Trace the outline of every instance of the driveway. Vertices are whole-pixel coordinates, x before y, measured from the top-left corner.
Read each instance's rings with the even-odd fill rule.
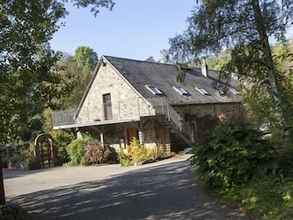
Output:
[[[114,165],[94,167],[57,168],[39,171],[29,172],[5,172],[5,185],[9,202],[18,203],[31,212],[36,219],[56,219],[73,220],[77,219],[88,220],[138,220],[142,219],[149,220],[161,219],[172,220],[207,219],[225,220],[229,219],[234,220],[247,218],[240,215],[238,210],[226,207],[207,194],[199,184],[193,179],[189,163],[185,157],[181,158],[171,159],[138,167],[126,168],[122,168],[118,165]]]

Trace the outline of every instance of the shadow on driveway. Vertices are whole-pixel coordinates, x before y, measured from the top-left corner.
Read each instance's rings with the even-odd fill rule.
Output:
[[[186,161],[181,161],[155,167],[141,169],[129,172],[122,175],[118,175],[101,181],[86,182],[74,185],[22,195],[11,199],[11,202],[19,203],[24,208],[31,212],[38,219],[57,219],[72,220],[79,219],[86,220],[90,219],[97,220],[132,220],[145,219],[149,220],[156,219],[186,220],[191,219],[215,219],[219,220],[234,219],[248,219],[240,216],[238,212],[229,208],[221,206],[212,199],[193,181],[189,163]]]

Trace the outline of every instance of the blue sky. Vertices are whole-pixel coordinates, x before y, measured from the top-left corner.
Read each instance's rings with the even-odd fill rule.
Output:
[[[53,49],[73,54],[75,49],[79,46],[88,46],[92,48],[97,52],[99,56],[104,55],[108,55],[141,59],[145,59],[150,56],[154,56],[157,60],[160,56],[160,50],[168,47],[168,39],[184,31],[187,25],[186,20],[195,4],[195,0],[182,0],[178,1],[172,0],[114,0],[116,4],[112,12],[102,8],[102,12],[95,17],[88,9],[77,9],[68,4],[68,10],[70,13],[65,19],[65,26],[60,29],[55,35],[51,43]],[[293,29],[290,30],[289,37],[293,37]]]
[[[159,57],[161,49],[168,48],[168,39],[177,33],[181,33],[186,27],[186,19],[195,4],[195,0],[183,0],[179,1],[167,0],[115,0],[116,4],[112,12],[104,9],[96,17],[87,9],[77,9],[69,5],[68,9],[70,13],[64,20],[66,24],[56,33],[51,43],[53,49],[66,52],[73,54],[75,49],[79,46],[88,46],[92,48],[97,52],[99,56],[104,54],[109,55],[118,56],[141,59],[145,59],[150,56]]]

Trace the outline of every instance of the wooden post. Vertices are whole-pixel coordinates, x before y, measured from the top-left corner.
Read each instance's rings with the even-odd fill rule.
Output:
[[[140,145],[143,145],[144,143],[144,135],[140,127],[138,132],[139,140]]]
[[[0,205],[4,205],[6,201],[5,200],[5,194],[4,187],[3,172],[3,165],[1,157],[1,154],[0,157]]]
[[[104,135],[101,131],[100,135],[100,139],[102,147],[104,147]]]

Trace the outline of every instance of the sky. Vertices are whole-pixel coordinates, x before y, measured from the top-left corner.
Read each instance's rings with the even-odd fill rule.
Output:
[[[95,17],[93,13],[88,9],[75,9],[72,5],[67,4],[69,15],[61,22],[65,22],[65,26],[61,27],[52,40],[51,45],[53,49],[71,54],[74,54],[75,49],[80,46],[89,46],[97,52],[99,56],[106,55],[139,59],[143,60],[151,56],[156,59],[160,58],[160,50],[169,48],[168,39],[183,32],[187,26],[186,19],[190,14],[195,5],[196,0],[114,0],[116,4],[113,10],[102,9],[100,14]],[[293,38],[293,28],[288,32],[288,37]]]
[[[115,0],[116,4],[113,10],[102,9],[100,14],[95,17],[88,9],[77,9],[68,4],[67,8],[70,14],[62,21],[66,23],[55,35],[51,43],[52,49],[73,54],[75,49],[79,46],[88,46],[92,48],[97,52],[99,56],[103,55],[107,55],[140,59],[145,59],[151,56],[157,59],[160,57],[160,50],[168,48],[168,39],[184,31],[187,26],[186,20],[195,4],[195,0],[138,0]]]

